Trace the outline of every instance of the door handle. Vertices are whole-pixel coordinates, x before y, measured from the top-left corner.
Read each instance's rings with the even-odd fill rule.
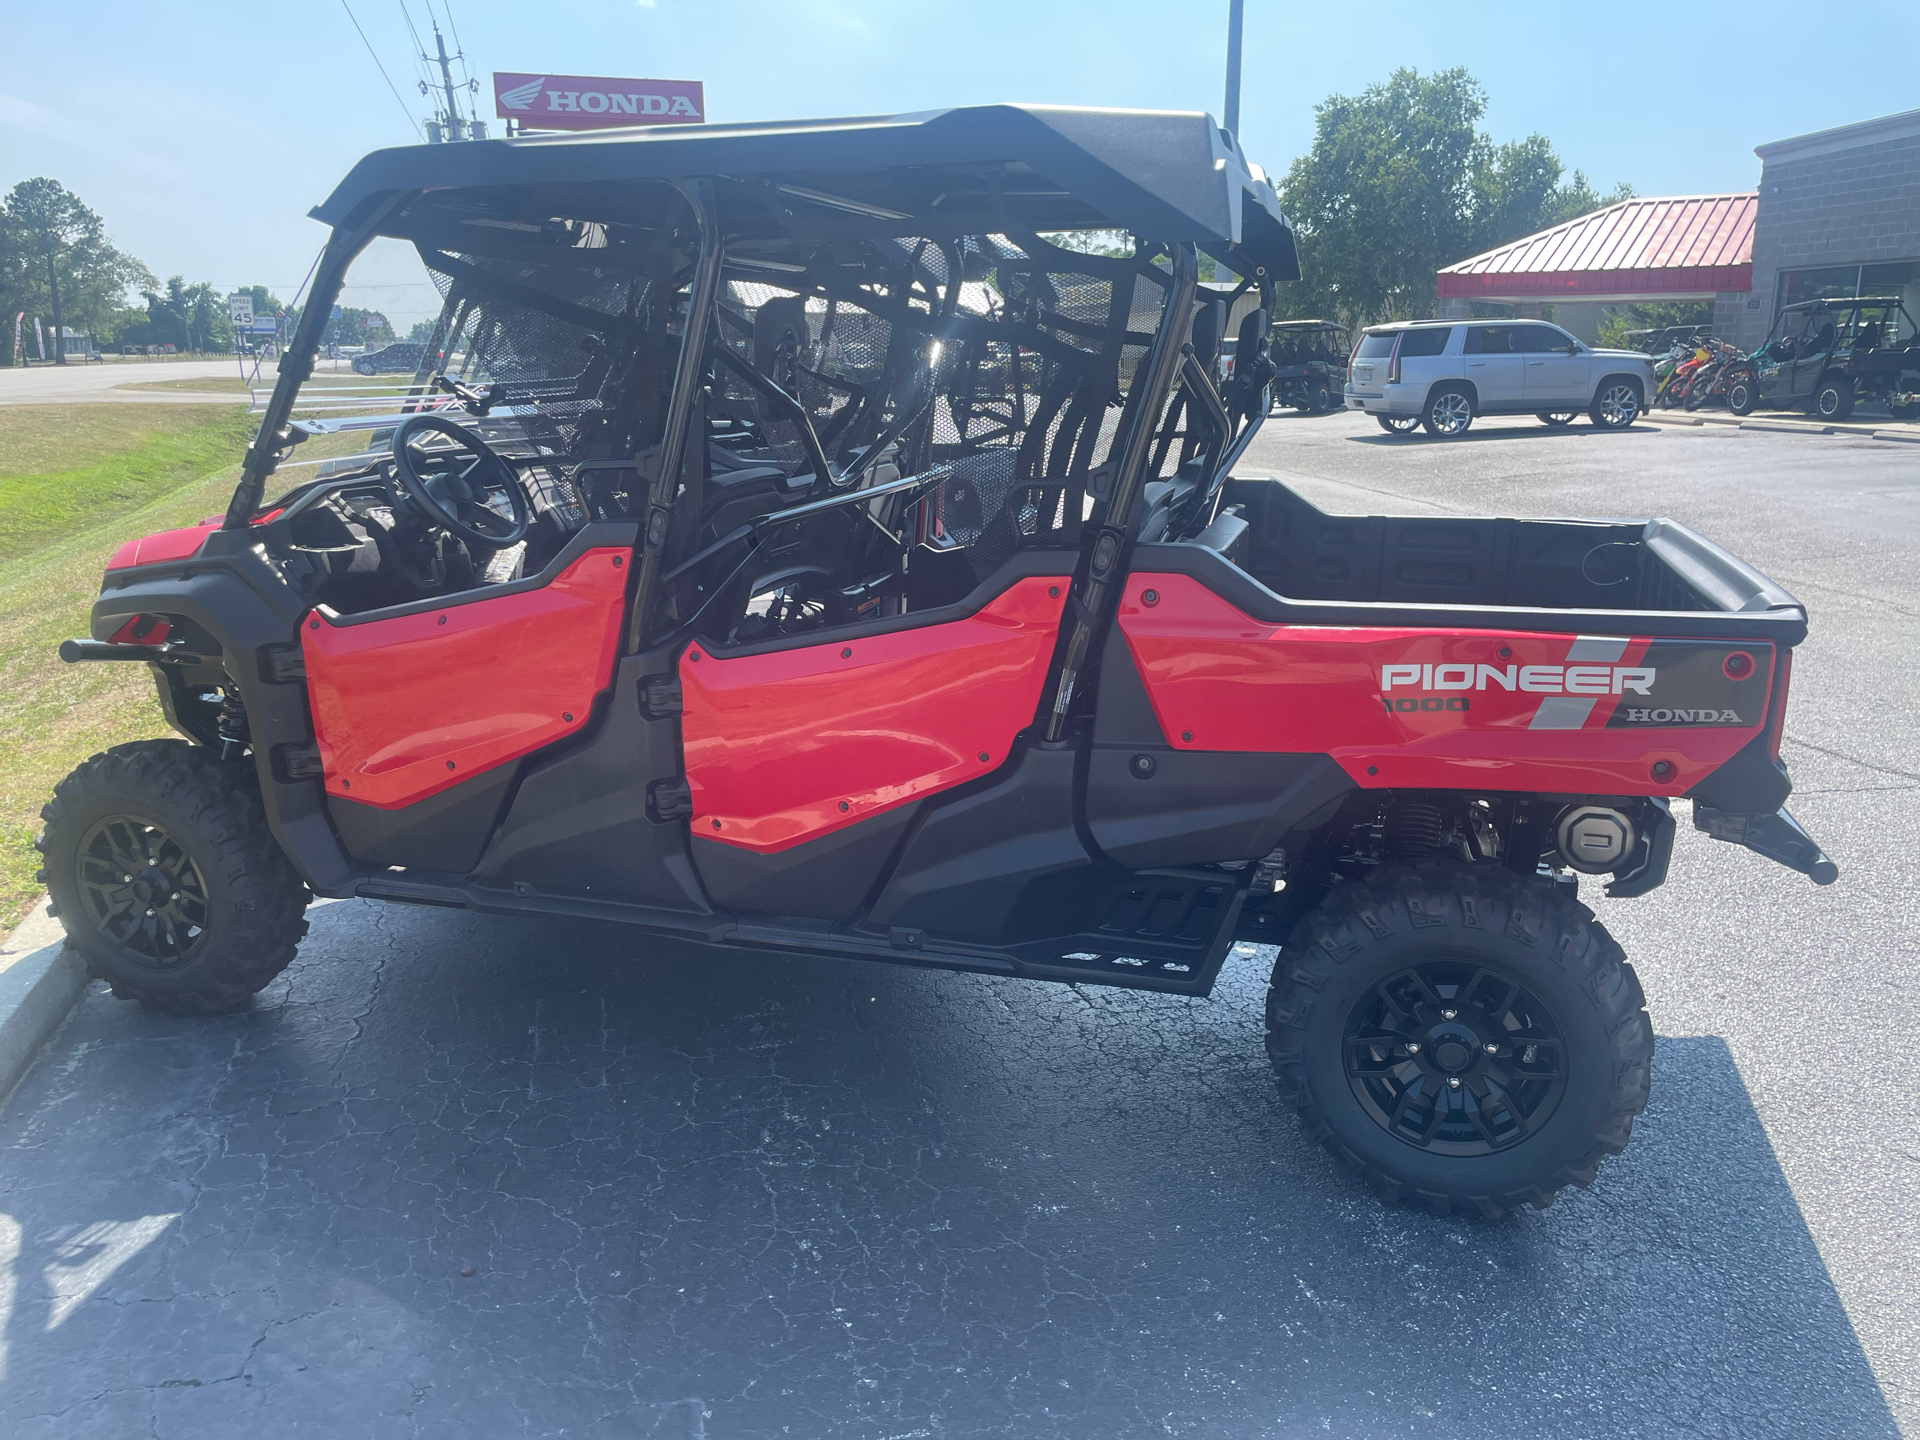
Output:
[[[1483,368],[1486,363],[1485,361],[1469,361],[1468,364],[1470,368]]]
[[[1545,362],[1541,360],[1527,361],[1529,367],[1544,365]]]

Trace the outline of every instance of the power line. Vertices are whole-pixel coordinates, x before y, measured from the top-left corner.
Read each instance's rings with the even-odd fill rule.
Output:
[[[426,93],[429,87],[430,76],[424,64],[424,45],[415,26],[405,0],[398,0],[404,19],[414,44],[416,76],[421,86],[422,94]]]
[[[464,54],[464,46],[451,10],[450,0],[441,0],[442,8],[446,15],[450,27],[455,37],[457,49],[464,68],[466,64],[466,58]],[[428,0],[430,13],[432,0]]]
[[[352,11],[347,0],[341,0],[342,5],[372,58],[407,119],[410,130],[417,129],[417,122],[388,75],[383,65]]]

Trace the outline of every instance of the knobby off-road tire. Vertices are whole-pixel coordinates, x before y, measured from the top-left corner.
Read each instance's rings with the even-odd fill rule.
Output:
[[[1856,403],[1854,379],[1845,375],[1823,378],[1815,390],[1811,407],[1817,418],[1832,421],[1844,421],[1850,417]]]
[[[1550,883],[1525,878],[1495,864],[1442,863],[1385,867],[1366,881],[1340,885],[1299,923],[1274,965],[1267,1012],[1267,1046],[1283,1090],[1310,1135],[1386,1199],[1440,1212],[1498,1216],[1527,1203],[1544,1209],[1565,1185],[1589,1185],[1603,1157],[1620,1153],[1647,1101],[1653,1038],[1640,985],[1618,945],[1585,907]],[[1412,1099],[1396,1113],[1394,1093]]]
[[[1751,413],[1758,404],[1757,379],[1751,371],[1742,369],[1731,375],[1727,384],[1727,395],[1728,407],[1733,414],[1743,417]]]
[[[116,994],[177,1015],[214,1013],[239,1007],[288,966],[307,927],[303,914],[310,894],[270,832],[250,763],[218,761],[209,750],[176,740],[151,740],[116,746],[87,760],[56,787],[54,799],[41,810],[47,828],[37,842],[45,868],[39,873],[72,946]]]

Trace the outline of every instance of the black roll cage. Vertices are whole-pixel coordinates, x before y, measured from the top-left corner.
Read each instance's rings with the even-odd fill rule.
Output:
[[[1192,475],[1187,511],[1203,525],[1213,517],[1226,475],[1264,420],[1265,404],[1227,406],[1189,340],[1198,281],[1198,250],[1191,241],[1138,245],[1134,258],[1105,257],[1061,249],[1021,226],[1002,230],[1032,256],[1119,278],[1147,275],[1165,289],[1159,320],[1106,467],[1111,472],[1080,535],[1080,551],[1051,678],[1041,706],[1045,740],[1063,739],[1077,689],[1105,633],[1139,532],[1150,456],[1156,435],[1171,427],[1176,386],[1185,399],[1187,437],[1181,458],[1205,456],[1200,472]],[[660,441],[643,457],[586,461],[578,467],[640,470],[649,480],[643,517],[634,543],[624,653],[634,655],[650,644],[649,617],[659,600],[678,479],[704,376],[717,360],[797,424],[815,481],[810,504],[779,519],[840,503],[828,490],[847,478],[835,476],[804,406],[719,342],[721,278],[731,265],[753,273],[752,257],[729,258],[711,178],[670,181],[698,228],[699,250],[689,278],[682,334],[703,340],[679,345]],[[287,350],[224,522],[228,530],[252,524],[274,469],[293,444],[289,421],[299,390],[311,375],[319,338],[350,265],[391,216],[425,192],[404,190],[383,197],[356,223],[335,229],[316,268],[309,299]],[[931,314],[889,300],[831,273],[781,274],[779,283],[802,293],[859,304],[925,342],[962,339],[985,322],[956,308],[962,268],[949,252],[949,282]],[[423,259],[469,290],[478,280],[534,296],[533,288],[469,270],[473,268],[421,242]],[[864,453],[878,457],[932,402],[931,386],[901,402],[883,436]],[[1038,351],[1065,348],[1043,331],[1027,325],[1015,338]],[[1275,298],[1272,278],[1247,276],[1237,293],[1256,288],[1269,314]],[[567,303],[538,292],[539,308],[576,319]],[[750,538],[736,533],[702,551],[701,559],[729,540]],[[620,324],[620,317],[594,314],[596,325]],[[1122,342],[1146,342],[1147,336],[1126,331]],[[1195,444],[1196,421],[1212,438]],[[917,476],[885,487],[909,490]]]

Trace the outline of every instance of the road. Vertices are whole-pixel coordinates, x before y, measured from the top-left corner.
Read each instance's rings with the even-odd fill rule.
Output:
[[[1651,1109],[1592,1189],[1501,1223],[1434,1219],[1382,1206],[1339,1175],[1279,1102],[1260,1045],[1268,951],[1236,953],[1209,1001],[822,962],[718,958],[605,930],[347,902],[318,906],[298,962],[247,1014],[178,1022],[90,993],[0,1119],[0,1247],[13,1251],[0,1434],[185,1436],[1056,1437],[1870,1437],[1920,1434],[1920,1091],[1916,1075],[1920,749],[1920,448],[1839,437],[1641,427],[1620,436],[1489,423],[1453,444],[1387,439],[1364,420],[1276,418],[1242,469],[1283,474],[1329,509],[1672,516],[1720,540],[1798,593],[1813,611],[1787,724],[1799,815],[1843,868],[1829,889],[1682,826],[1669,886],[1637,902],[1588,896],[1639,966],[1659,1035]]]
[[[239,373],[237,361],[232,358],[214,361],[116,360],[99,363],[0,368],[0,405],[94,402],[149,403],[235,403],[236,394],[127,388],[155,382],[232,377]],[[276,375],[270,362],[260,369],[264,387],[270,389]]]

